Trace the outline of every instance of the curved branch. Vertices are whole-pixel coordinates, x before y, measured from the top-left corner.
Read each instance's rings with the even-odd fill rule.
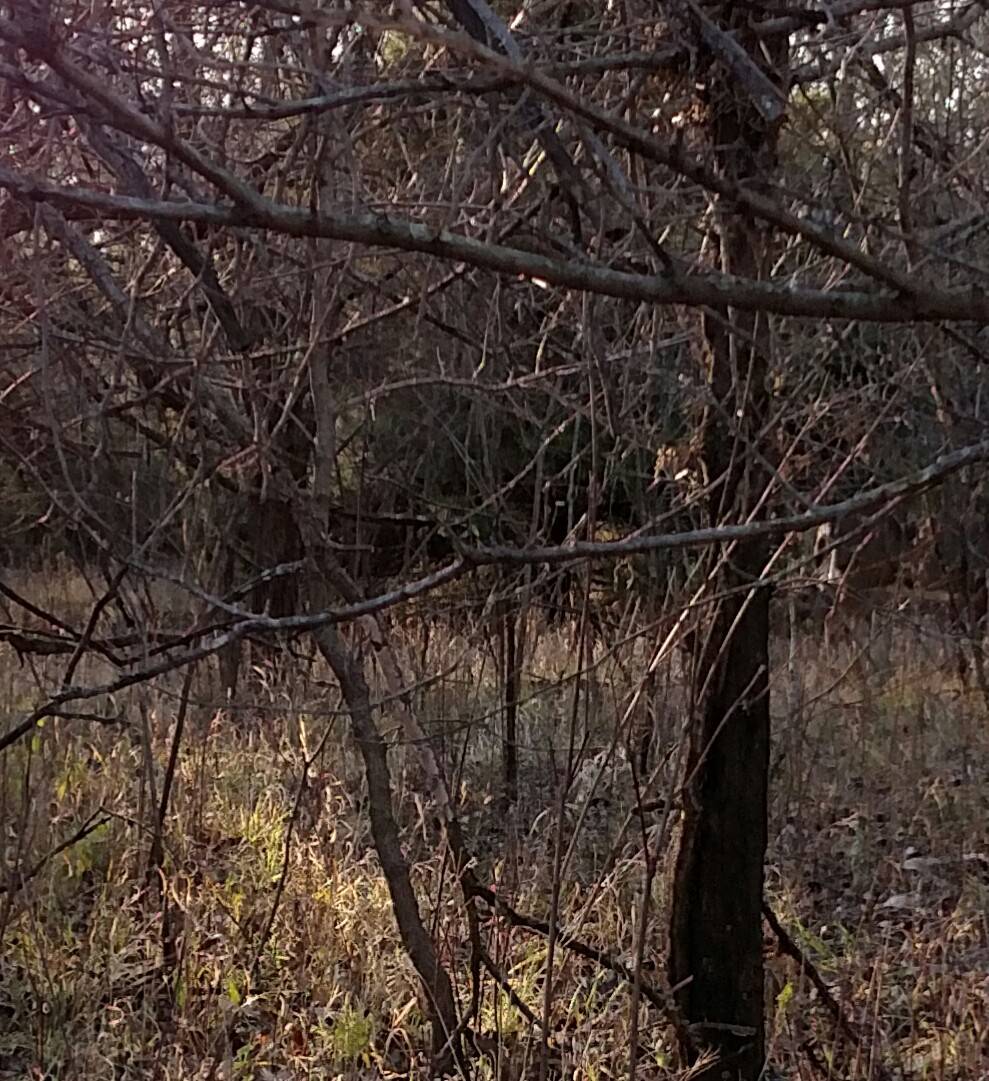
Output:
[[[517,278],[536,280],[568,289],[653,304],[679,304],[691,307],[724,307],[796,317],[857,320],[904,324],[947,320],[989,324],[989,296],[977,287],[949,290],[937,289],[919,281],[909,293],[890,290],[818,290],[715,273],[651,276],[620,271],[588,261],[557,260],[526,250],[490,243],[425,224],[378,214],[349,215],[305,210],[276,203],[256,195],[249,206],[149,200],[108,194],[91,189],[56,185],[0,166],[0,187],[21,198],[101,212],[108,218],[151,221],[193,222],[217,227],[266,229],[289,236],[328,239],[420,253]]]
[[[702,547],[760,536],[776,537],[809,531],[823,524],[838,521],[850,515],[870,511],[928,489],[968,465],[989,460],[989,439],[938,457],[925,468],[900,479],[859,493],[850,499],[793,516],[666,534],[633,536],[617,541],[579,543],[552,547],[506,548],[498,546],[463,548],[456,560],[436,571],[387,592],[353,604],[308,614],[277,618],[246,612],[212,598],[217,607],[239,618],[239,622],[195,649],[134,671],[106,684],[65,688],[0,737],[0,753],[33,730],[40,720],[57,715],[66,703],[110,695],[209,656],[251,633],[296,633],[356,620],[427,594],[485,565],[563,564],[591,558],[616,559],[648,552]]]
[[[679,144],[669,142],[573,94],[564,84],[541,72],[529,63],[520,63],[480,44],[467,34],[445,32],[413,18],[383,19],[361,14],[360,24],[379,30],[401,30],[431,44],[469,56],[533,91],[612,137],[619,145],[651,162],[662,165],[787,234],[800,237],[813,246],[919,303],[927,294],[929,286],[872,258],[856,243],[838,236],[834,231],[791,212],[763,192],[740,186],[686,153]],[[170,128],[148,115],[99,79],[66,58],[53,40],[23,31],[11,21],[0,18],[0,37],[40,59],[73,88],[101,106],[118,129],[161,147],[251,215],[266,220],[273,205],[250,185],[177,136]],[[318,13],[306,16],[306,21],[322,25],[356,21],[353,13]],[[694,301],[671,296],[666,302],[716,306],[736,303],[722,295]],[[873,319],[872,315],[786,310],[782,314]],[[947,315],[943,318],[967,318],[963,315]],[[755,304],[759,310],[776,310]],[[312,232],[298,235],[323,236]]]

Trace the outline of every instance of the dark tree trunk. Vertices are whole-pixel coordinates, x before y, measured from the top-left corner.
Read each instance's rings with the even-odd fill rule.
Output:
[[[509,597],[504,602],[504,607],[499,621],[501,673],[504,721],[503,750],[503,799],[508,806],[516,802],[518,794],[518,754],[517,727],[525,633],[525,611],[519,608],[515,597]]]
[[[280,564],[292,563],[302,558],[303,545],[291,504],[288,500],[255,496],[250,500],[248,525],[255,574]],[[265,612],[276,619],[299,612],[299,575],[287,575],[261,582],[252,590],[251,607],[255,612]]]
[[[670,974],[681,1013],[682,1052],[691,1063],[708,1054],[713,1060],[691,1076],[730,1081],[757,1081],[765,1065],[764,984],[761,911],[767,827],[767,797],[770,731],[768,670],[769,590],[759,582],[767,562],[767,541],[754,539],[717,554],[725,560],[712,585],[719,597],[694,670],[696,714],[687,758],[683,818],[675,870],[670,947]],[[709,509],[712,522],[745,521],[754,514],[770,478],[761,462],[771,455],[763,430],[768,411],[768,329],[764,318],[731,310],[705,312],[703,340],[712,402],[705,419],[703,450],[705,471],[713,486]],[[738,185],[766,181],[774,166],[776,130],[720,62],[712,62],[708,72],[708,125],[713,155],[723,177]],[[760,224],[742,215],[729,199],[721,199],[715,210],[720,270],[756,279],[764,267],[768,239]],[[726,4],[717,10],[722,30],[728,30],[758,64],[766,55],[746,31],[747,16]]]
[[[285,499],[264,498],[257,492],[248,499],[242,532],[250,553],[249,576],[253,577],[278,565],[296,562],[302,558],[304,547],[291,503]],[[278,618],[289,616],[300,611],[299,576],[290,574],[258,582],[247,599],[251,610]],[[219,661],[221,688],[229,700],[236,698],[244,651],[244,641],[239,639],[221,651]],[[223,585],[226,592],[238,584],[239,559],[232,548],[227,559]],[[278,645],[260,640],[252,645],[256,657],[262,656],[273,662],[278,654]]]
[[[689,782],[685,791],[682,830],[676,864],[671,932],[670,975],[688,1035],[683,1051],[690,1062],[705,1050],[717,1053],[719,1064],[695,1076],[756,1081],[764,1061],[764,1002],[761,917],[769,755],[768,640],[768,592],[760,589],[723,602],[714,620],[698,679],[709,679],[702,693],[686,766]],[[757,578],[766,561],[761,543],[734,554],[732,570],[721,577],[724,587]]]

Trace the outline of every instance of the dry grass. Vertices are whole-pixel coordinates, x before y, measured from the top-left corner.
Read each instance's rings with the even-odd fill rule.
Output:
[[[317,665],[276,676],[263,664],[239,708],[219,708],[210,672],[198,672],[166,830],[164,890],[144,888],[153,810],[167,760],[180,694],[178,677],[117,698],[126,729],[76,721],[51,722],[7,752],[0,775],[7,891],[0,899],[0,1077],[277,1079],[422,1075],[428,1039],[411,969],[403,954],[369,836],[360,769],[332,683]],[[804,972],[776,950],[769,960],[773,1066],[785,1077],[920,1081],[980,1081],[989,1075],[989,733],[982,696],[960,684],[945,641],[900,626],[886,647],[857,660],[847,643],[827,654],[811,635],[794,654],[779,644],[773,822],[767,889],[772,905],[858,1031],[855,1047],[842,1040]],[[623,737],[612,739],[648,657],[645,642],[631,642],[610,656],[599,642],[593,670],[579,676],[570,633],[545,631],[528,654],[521,714],[521,786],[518,807],[506,814],[499,800],[499,698],[492,651],[437,628],[426,644],[412,621],[396,636],[420,714],[442,749],[480,876],[521,910],[546,918],[560,841],[569,852],[559,868],[561,924],[621,959],[632,959],[643,883],[642,830],[660,833],[661,813],[619,830],[636,800]],[[629,1074],[630,994],[609,972],[557,949],[548,1004],[552,1030],[550,1074],[595,1080]],[[423,909],[465,1002],[470,994],[466,929],[428,813],[415,787],[415,756],[399,745],[393,753],[396,804]],[[538,1076],[540,1049],[528,1021],[489,978],[482,989],[479,1022],[488,1054],[474,1064],[478,1078]],[[521,1000],[541,1017],[546,1002],[546,941],[491,920],[483,928],[488,949]],[[649,798],[668,786],[684,711],[682,679],[674,662],[652,689],[660,762]],[[20,666],[11,656],[0,673],[9,723],[59,681],[64,659],[46,658]],[[638,1074],[651,1079],[673,1076],[671,1033],[656,1011],[640,1007]],[[658,983],[662,967],[665,876],[653,882],[644,979]],[[559,791],[572,723],[588,760],[560,821]],[[97,828],[43,864],[46,854],[90,820]],[[59,610],[78,585],[46,583]],[[94,661],[75,682],[102,674]],[[397,740],[386,705],[379,720]]]

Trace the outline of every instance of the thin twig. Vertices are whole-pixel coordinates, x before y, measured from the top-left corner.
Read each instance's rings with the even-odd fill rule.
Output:
[[[56,857],[83,840],[89,835],[110,822],[110,818],[101,807],[91,815],[73,834],[47,853],[28,871],[17,876],[17,881],[11,885],[0,883],[0,894],[7,893],[16,893],[35,877]]]

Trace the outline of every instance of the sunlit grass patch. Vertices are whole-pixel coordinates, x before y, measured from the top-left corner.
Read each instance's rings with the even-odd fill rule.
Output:
[[[13,826],[7,864],[32,869],[94,814],[107,821],[42,865],[15,893],[6,924],[0,975],[0,1055],[22,1072],[98,1078],[194,1077],[204,1063],[217,1062],[217,1076],[252,1078],[422,1076],[429,1026],[372,841],[361,762],[325,671],[318,687],[271,673],[250,688],[250,708],[209,707],[209,673],[199,673],[164,823],[164,866],[148,879],[148,860],[178,706],[178,681],[118,700],[117,707],[133,723],[125,730],[54,720],[4,756],[0,792]],[[822,653],[807,660],[801,698],[780,688],[768,894],[783,923],[863,1035],[854,1055],[835,1044],[833,1025],[809,981],[790,958],[771,957],[768,993],[774,1061],[796,1069],[808,1040],[850,1081],[869,1081],[870,1056],[881,1055],[907,1077],[979,1081],[986,1032],[985,943],[986,876],[977,855],[989,849],[984,771],[989,745],[978,700],[901,642],[892,673],[858,672],[850,687]],[[521,912],[549,920],[557,840],[574,851],[558,888],[557,927],[627,963],[633,958],[643,879],[642,832],[656,823],[636,819],[614,852],[611,844],[633,803],[627,737],[615,729],[649,659],[649,643],[632,641],[609,656],[607,640],[595,640],[592,671],[581,671],[570,630],[536,628],[523,664],[519,717],[520,800],[511,808],[502,801],[503,692],[491,652],[465,638],[419,640],[414,627],[401,630],[400,651],[421,680],[412,697],[448,776],[478,876]],[[541,1067],[541,1023],[550,980],[548,1061],[577,1079],[627,1076],[631,1030],[629,987],[611,972],[556,945],[551,975],[545,938],[508,925],[481,905],[481,939],[517,999],[484,975],[473,1025],[485,1049],[472,1065],[476,1077],[529,1077]],[[463,1003],[469,1002],[471,950],[463,903],[422,783],[415,747],[407,744],[372,667],[372,695],[389,742],[395,810],[422,914]],[[637,1074],[656,1079],[676,1076],[672,1033],[660,1011],[641,1005]],[[652,885],[643,981],[663,986],[669,847]],[[657,757],[672,754],[687,703],[679,662],[673,658],[658,685]],[[617,758],[603,771],[588,815],[572,791],[560,807],[572,737],[576,767],[615,746]],[[38,691],[22,669],[0,668],[14,706],[36,702]],[[460,666],[434,681],[454,650]],[[43,678],[57,681],[58,667],[48,660]]]

